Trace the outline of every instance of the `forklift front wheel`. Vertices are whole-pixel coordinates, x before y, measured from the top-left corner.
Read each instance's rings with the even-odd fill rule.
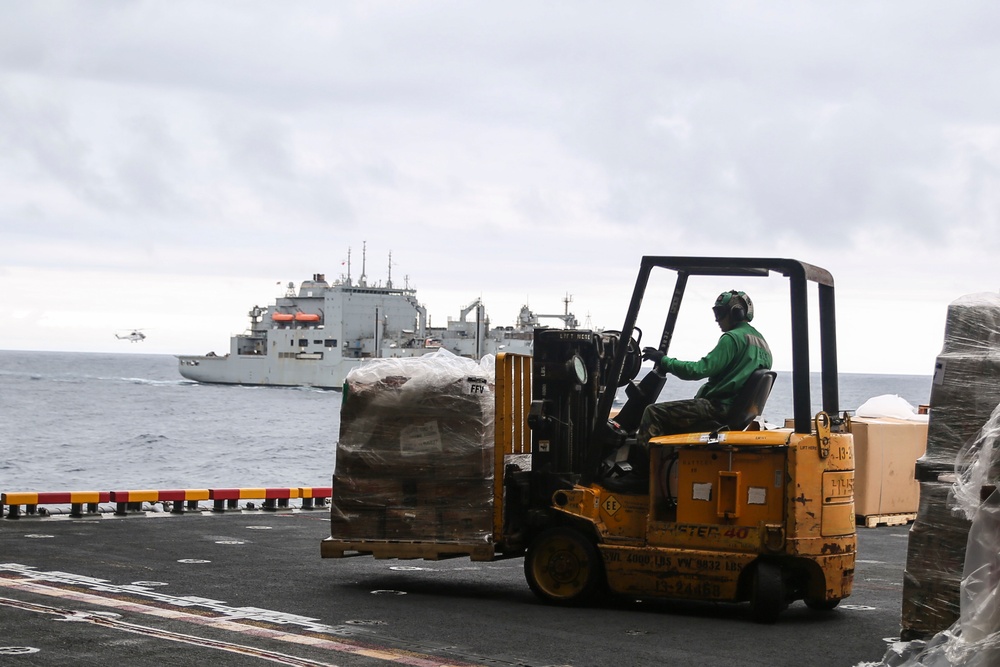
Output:
[[[564,527],[555,527],[545,531],[532,542],[527,551],[524,562],[525,576],[531,590],[540,598],[551,603],[563,605],[579,605],[591,599],[600,588],[603,580],[603,564],[596,546],[578,531]]]
[[[778,565],[764,561],[756,564],[753,574],[750,604],[753,617],[756,622],[769,624],[776,622],[779,615],[786,607],[787,603],[781,569]]]
[[[806,598],[805,603],[810,609],[818,611],[830,611],[836,608],[839,604],[841,600],[840,599],[814,600]]]

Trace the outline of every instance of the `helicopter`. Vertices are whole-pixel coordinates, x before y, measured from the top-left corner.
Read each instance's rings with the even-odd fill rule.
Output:
[[[128,340],[132,342],[140,342],[145,340],[146,336],[141,329],[134,329],[129,333],[123,336],[116,333],[115,336],[117,339],[124,340]]]

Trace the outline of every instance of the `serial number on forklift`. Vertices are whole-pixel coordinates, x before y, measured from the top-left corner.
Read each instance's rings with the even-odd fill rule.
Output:
[[[710,599],[722,597],[722,591],[719,585],[706,582],[698,582],[668,581],[660,580],[656,582],[656,588],[659,593],[668,596],[690,598],[706,598]]]
[[[659,570],[676,570],[684,573],[704,575],[711,573],[725,573],[739,572],[741,567],[738,562],[728,560],[687,556],[670,556],[657,553],[633,553],[613,551],[604,553],[604,561],[609,564],[625,563],[630,565],[647,566],[653,567]]]

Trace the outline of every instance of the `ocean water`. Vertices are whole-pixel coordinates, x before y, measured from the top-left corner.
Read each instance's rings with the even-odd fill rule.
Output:
[[[176,358],[168,355],[112,354],[0,351],[0,491],[49,491],[172,488],[325,486],[330,484],[339,429],[340,393],[327,390],[206,385],[191,382],[178,375]],[[929,402],[931,376],[840,375],[840,410],[853,410],[871,396],[897,394],[915,406]],[[764,413],[767,421],[779,424],[792,414],[790,374],[780,373]],[[691,397],[699,384],[669,379],[660,400]],[[813,378],[813,401],[818,411],[819,379]]]
[[[0,491],[98,490],[168,488],[329,486],[333,470],[341,397],[338,392],[308,389],[202,385],[180,377],[175,357],[167,355],[58,353],[0,351]]]

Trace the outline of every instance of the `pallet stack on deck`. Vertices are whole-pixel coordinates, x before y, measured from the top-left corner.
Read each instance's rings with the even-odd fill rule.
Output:
[[[455,358],[434,354],[400,363],[396,360],[379,360],[361,368],[370,372],[349,374],[344,390],[334,492],[331,537],[346,540],[382,540],[481,543],[492,539],[494,405],[492,385],[485,374],[437,373],[427,365],[456,363]],[[383,373],[371,367],[386,364]]]
[[[960,617],[960,589],[970,524],[964,514],[953,509],[952,486],[960,450],[976,438],[1000,401],[1000,293],[970,294],[953,302],[948,309],[942,353],[937,357],[931,392],[926,454],[916,462],[916,477],[920,484],[920,503],[916,519],[910,530],[902,602],[901,635],[904,640],[926,638],[948,628]]]

